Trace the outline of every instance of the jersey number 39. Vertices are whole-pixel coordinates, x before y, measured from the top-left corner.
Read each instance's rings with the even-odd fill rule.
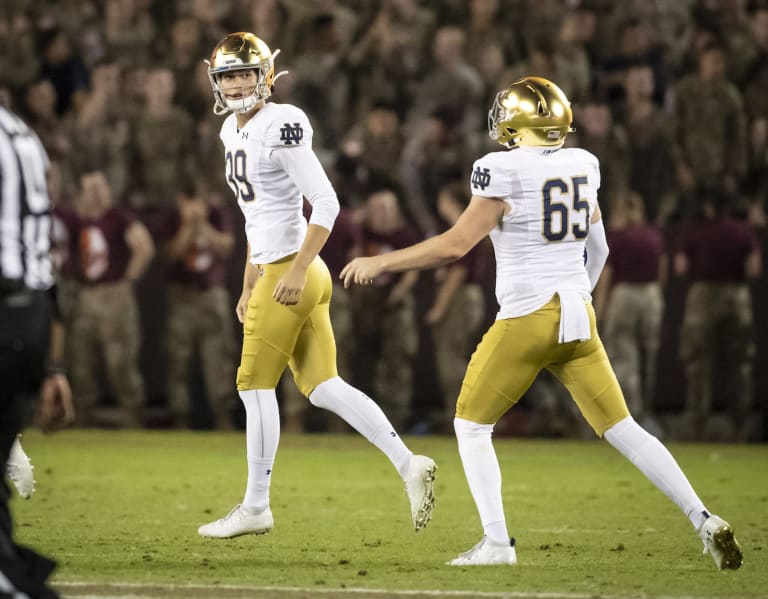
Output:
[[[580,187],[587,184],[588,180],[586,176],[571,177],[571,186],[561,178],[547,180],[542,188],[543,200],[542,234],[549,242],[562,241],[568,234],[570,224],[570,231],[575,239],[586,239],[589,229],[589,204],[587,200],[580,197]],[[583,211],[583,216],[578,214]]]
[[[248,202],[255,200],[255,195],[252,187],[247,178],[246,159],[246,154],[244,150],[240,149],[233,153],[229,151],[225,155],[226,163],[226,176],[228,184],[239,201]]]

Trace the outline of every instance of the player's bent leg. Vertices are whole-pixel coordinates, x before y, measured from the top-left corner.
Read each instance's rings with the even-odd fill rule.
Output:
[[[413,526],[416,531],[423,529],[431,519],[434,508],[434,482],[437,468],[433,460],[425,456],[414,455],[403,442],[379,406],[363,392],[353,387],[337,376],[321,383],[308,395],[312,405],[332,411],[344,420],[386,455],[398,471],[405,484],[406,492],[409,498]]]
[[[605,439],[633,463],[645,476],[683,511],[690,520],[704,544],[704,551],[712,556],[719,569],[738,569],[742,563],[742,552],[729,524],[717,516],[709,513],[673,457],[660,441],[637,424],[632,417],[628,417],[607,430],[604,435]]]

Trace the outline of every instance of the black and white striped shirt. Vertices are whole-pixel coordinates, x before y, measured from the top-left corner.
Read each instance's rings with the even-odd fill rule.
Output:
[[[51,216],[46,180],[49,159],[38,136],[18,117],[0,105],[0,282],[21,284],[32,289],[48,289],[53,283],[50,254]]]

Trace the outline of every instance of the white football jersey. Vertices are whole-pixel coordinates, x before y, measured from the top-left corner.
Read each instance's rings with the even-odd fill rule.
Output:
[[[226,177],[245,218],[245,229],[250,249],[250,261],[255,264],[268,264],[298,251],[306,235],[307,223],[303,215],[303,196],[307,197],[314,207],[311,221],[332,229],[334,217],[333,204],[338,209],[338,202],[331,184],[311,147],[313,130],[305,113],[293,105],[267,102],[240,130],[237,126],[236,114],[232,114],[224,121],[220,133],[225,149]],[[313,199],[323,197],[331,207],[323,216]]]
[[[511,209],[490,235],[494,248],[497,264],[496,295],[500,308],[497,319],[525,316],[547,304],[557,292],[574,292],[589,302],[591,286],[585,266],[585,242],[589,229],[589,221],[597,206],[597,192],[601,181],[598,159],[586,150],[574,148],[550,149],[521,147],[517,149],[489,153],[474,163],[471,178],[472,195],[502,199]]]

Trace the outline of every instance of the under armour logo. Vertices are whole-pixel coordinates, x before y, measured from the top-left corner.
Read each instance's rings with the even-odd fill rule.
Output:
[[[491,180],[491,176],[488,168],[481,169],[478,165],[472,175],[471,182],[473,186],[478,189],[484,190],[489,185]]]
[[[241,138],[244,139],[248,139],[248,132],[243,131],[241,134]]]
[[[270,475],[271,473],[271,469],[267,469],[266,472],[267,475]]]
[[[303,140],[303,129],[300,123],[294,123],[292,127],[290,123],[285,123],[284,127],[280,128],[281,135],[280,140],[284,142],[285,145],[290,145],[294,143],[298,145]]]
[[[393,438],[397,436],[396,432],[392,431],[390,433],[391,437],[393,437]]]

